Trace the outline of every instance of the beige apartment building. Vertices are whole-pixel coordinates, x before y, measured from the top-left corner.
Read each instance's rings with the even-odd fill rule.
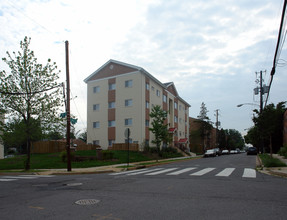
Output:
[[[129,128],[131,132],[130,139],[130,143],[137,143],[141,145],[145,143],[152,146],[153,134],[148,130],[152,123],[149,114],[153,106],[158,105],[164,110],[168,112],[168,117],[166,121],[168,125],[169,132],[173,137],[173,145],[188,149],[189,125],[188,121],[189,117],[189,109],[190,105],[179,96],[174,83],[162,83],[141,67],[113,60],[110,60],[102,66],[83,81],[87,84],[87,143],[92,143],[100,145],[104,149],[111,147],[113,143],[124,143],[127,141],[124,134],[126,129]]]

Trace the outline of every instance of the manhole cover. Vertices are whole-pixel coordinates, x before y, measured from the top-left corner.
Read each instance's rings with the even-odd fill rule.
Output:
[[[75,202],[76,204],[81,205],[92,205],[96,204],[100,202],[100,200],[92,199],[81,199],[83,200],[79,200]]]

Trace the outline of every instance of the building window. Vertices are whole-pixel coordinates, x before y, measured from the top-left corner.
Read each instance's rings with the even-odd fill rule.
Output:
[[[132,87],[133,83],[133,81],[132,80],[129,80],[125,81],[125,87],[128,88]]]
[[[109,90],[115,90],[116,86],[116,84],[115,83],[111,83],[110,85],[109,83]]]
[[[154,87],[152,85],[152,91],[154,91]]]
[[[149,103],[150,102],[146,101],[146,106],[147,110],[149,107]]]
[[[156,90],[156,94],[159,98],[160,96],[160,91],[158,90]]]
[[[179,118],[179,122],[181,125],[182,121],[182,118]]]
[[[100,128],[100,122],[98,120],[97,122],[93,122],[93,128]]]
[[[177,116],[174,116],[174,122],[177,123],[178,121],[178,120]]]
[[[115,140],[108,140],[109,146],[112,146],[114,144]]]
[[[146,120],[145,122],[145,126],[148,127],[149,127],[149,120]]]
[[[129,119],[125,119],[125,126],[131,126],[132,124],[132,118],[127,118]]]
[[[100,91],[100,87],[98,86],[94,87],[93,88],[93,92],[95,93],[99,93]]]
[[[146,83],[146,90],[149,90],[149,83]]]
[[[179,105],[179,111],[181,111],[181,107],[183,106]]]
[[[177,109],[178,107],[178,105],[175,101],[174,105],[174,109]]]
[[[100,105],[98,104],[94,104],[93,107],[94,112],[95,111],[99,111],[100,107]]]
[[[108,121],[108,127],[115,127],[115,120],[110,120],[112,121]]]
[[[95,145],[99,145],[100,143],[100,141],[98,140],[93,140],[93,144]]]
[[[163,95],[163,102],[165,102],[166,104],[167,100],[167,96],[165,95]]]
[[[111,109],[115,108],[115,102],[109,102],[108,104],[108,108]]]
[[[132,99],[128,99],[126,100],[125,101],[125,106],[128,107],[128,106],[132,106]]]
[[[145,145],[148,146],[149,146],[149,139],[146,139],[145,141]]]
[[[132,138],[129,138],[129,143],[133,143]],[[125,143],[128,143],[128,139],[125,139]]]

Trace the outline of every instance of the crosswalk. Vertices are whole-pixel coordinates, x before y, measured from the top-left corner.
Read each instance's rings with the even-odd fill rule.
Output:
[[[11,176],[0,176],[0,182],[8,182],[20,180],[24,180],[42,178],[47,178],[54,177],[54,175],[15,175]]]
[[[189,176],[192,177],[198,176],[198,177],[210,174],[217,177],[228,177],[235,173],[236,169],[237,168],[225,168],[221,169],[215,168],[201,168],[195,167],[181,168],[176,167],[172,168],[147,168],[139,170],[133,170],[114,173],[109,174],[107,175],[116,176],[120,175],[131,176],[139,175],[152,176],[163,175],[172,176],[176,176],[184,174]],[[256,170],[251,168],[246,168],[240,169],[238,168],[240,174],[239,175],[243,178],[256,178]]]

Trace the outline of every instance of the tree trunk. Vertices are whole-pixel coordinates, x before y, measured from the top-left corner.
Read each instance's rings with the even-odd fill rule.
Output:
[[[270,134],[270,156],[273,157],[273,153],[272,140],[272,136]]]
[[[30,165],[31,151],[31,144],[29,136],[27,139],[27,158],[25,164],[25,170],[30,170]]]

